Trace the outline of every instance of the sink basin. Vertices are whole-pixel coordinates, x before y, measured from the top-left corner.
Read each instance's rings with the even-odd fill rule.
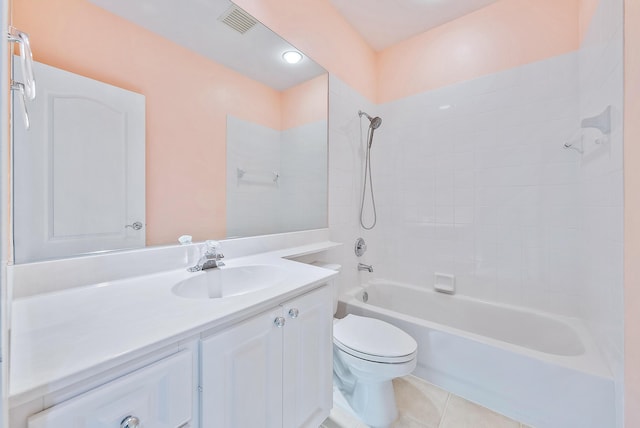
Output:
[[[240,295],[260,290],[278,284],[286,278],[286,271],[279,266],[267,265],[248,265],[250,266],[224,267],[198,272],[191,277],[178,283],[172,288],[172,292],[178,296],[197,299],[214,299]]]

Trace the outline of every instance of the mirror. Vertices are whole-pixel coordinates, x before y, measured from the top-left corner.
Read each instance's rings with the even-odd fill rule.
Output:
[[[42,122],[57,129],[41,131],[44,157],[26,167],[21,160],[32,155],[15,156],[14,224],[15,263],[21,263],[140,246],[176,244],[180,235],[191,235],[194,241],[277,233],[327,227],[327,139],[328,73],[303,53],[299,64],[284,62],[284,52],[300,52],[228,0],[147,0],[132,2],[124,0],[64,0],[58,1],[12,0],[12,25],[30,34],[38,84],[61,72],[105,84],[117,92],[142,100],[142,113],[123,112],[111,102],[87,102],[88,96],[77,89],[85,83],[68,85],[76,92],[71,96],[56,89],[38,88],[38,96],[45,104]],[[144,144],[129,154],[118,141],[132,142],[131,132],[144,140]],[[16,205],[23,196],[38,192],[41,209],[28,201],[23,209]],[[123,131],[136,115],[144,117],[140,130]],[[37,249],[49,244],[51,252],[17,251],[24,242]],[[134,174],[141,177],[135,194],[126,188]],[[31,222],[18,228],[24,212],[36,212]],[[103,185],[90,181],[104,168]],[[22,117],[16,111],[14,129],[21,126]],[[28,101],[31,117],[38,109]],[[88,132],[78,131],[80,124],[90,127]],[[118,165],[116,173],[105,164]],[[15,136],[14,147],[23,144]]]

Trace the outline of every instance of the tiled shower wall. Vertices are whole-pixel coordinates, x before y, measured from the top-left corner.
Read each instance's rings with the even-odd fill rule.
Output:
[[[334,241],[344,243],[342,247],[330,251],[325,257],[326,261],[341,264],[340,287],[345,290],[366,279],[365,274],[357,271],[358,260],[354,253],[353,246],[356,238],[361,235],[358,217],[360,200],[361,178],[363,167],[362,161],[364,154],[362,142],[361,125],[367,120],[358,118],[358,109],[373,113],[374,105],[334,75],[330,75],[329,86],[329,200],[328,204],[330,237]]]
[[[379,221],[377,229],[364,235],[370,242],[377,276],[431,288],[435,273],[455,274],[458,293],[486,300],[508,303],[568,315],[577,315],[580,285],[577,281],[579,210],[577,185],[580,157],[577,152],[564,149],[562,144],[577,131],[578,111],[577,54],[573,53],[414,96],[380,106],[377,111],[383,118],[383,124],[374,138],[372,157]]]
[[[616,381],[618,427],[622,427],[623,365],[623,132],[622,123],[623,89],[623,2],[619,0],[601,0],[584,40],[579,57],[580,83],[580,118],[598,115],[608,106],[612,106],[612,133],[604,143],[596,144],[594,140],[603,136],[596,130],[585,130],[584,153],[580,160],[580,216],[582,224],[580,238],[580,297],[581,317],[588,323],[609,363]]]
[[[280,189],[279,222],[280,230],[295,231],[321,228],[327,224],[327,142],[327,120],[321,120],[285,130],[281,134],[281,146],[280,153],[282,178]]]
[[[268,233],[277,233],[279,221],[278,217],[279,189],[278,184],[273,181],[272,172],[280,172],[280,142],[281,136],[279,131],[228,115],[227,122],[227,175],[226,179],[227,193],[226,209],[227,225],[227,236],[233,237],[258,235]],[[238,168],[247,172],[242,178],[238,174]]]
[[[375,276],[432,288],[435,272],[455,274],[458,293],[492,301],[503,302],[570,316],[584,316],[590,312],[605,320],[611,309],[584,310],[587,305],[597,305],[603,292],[611,303],[611,293],[621,282],[621,239],[621,136],[614,131],[612,138],[620,140],[596,149],[607,154],[607,160],[591,158],[588,131],[585,135],[585,155],[563,148],[565,141],[578,141],[580,119],[589,93],[596,94],[592,114],[612,103],[596,99],[606,93],[620,103],[620,87],[613,91],[596,67],[582,65],[593,73],[591,83],[577,81],[579,63],[587,60],[583,50],[375,107],[333,75],[330,84],[330,226],[334,239],[347,244],[333,256],[344,264],[344,286],[364,280],[369,274],[356,272],[357,261],[374,264]],[[357,115],[358,108],[383,118],[382,126],[375,133],[372,151],[373,175],[379,223],[373,231],[362,230],[358,223],[367,121],[361,122]],[[358,235],[366,238],[370,249],[360,261],[353,256],[353,242]],[[590,253],[584,249],[585,240],[602,238]],[[598,288],[604,272],[612,286]],[[617,66],[607,66],[612,77],[620,66],[620,55]],[[600,252],[601,245],[608,245],[609,251]],[[589,263],[590,275],[582,268]],[[597,201],[598,194],[608,200]],[[604,264],[613,268],[601,270]],[[584,259],[598,256],[600,260]]]
[[[326,223],[327,202],[326,171],[326,136],[327,122],[323,120],[280,131],[231,116],[227,120],[227,236],[250,236],[322,228]],[[238,168],[246,172],[241,178],[238,173]]]

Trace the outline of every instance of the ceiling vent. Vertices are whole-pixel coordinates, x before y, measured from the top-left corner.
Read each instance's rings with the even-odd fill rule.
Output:
[[[219,17],[218,20],[224,23],[233,29],[241,34],[244,34],[254,26],[257,24],[257,20],[243,10],[234,5],[233,5]]]

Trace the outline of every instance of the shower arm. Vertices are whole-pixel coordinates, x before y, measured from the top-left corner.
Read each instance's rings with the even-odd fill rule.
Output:
[[[365,112],[361,110],[359,110],[358,113],[359,117],[365,116],[370,121],[374,120],[373,119],[370,115]]]

